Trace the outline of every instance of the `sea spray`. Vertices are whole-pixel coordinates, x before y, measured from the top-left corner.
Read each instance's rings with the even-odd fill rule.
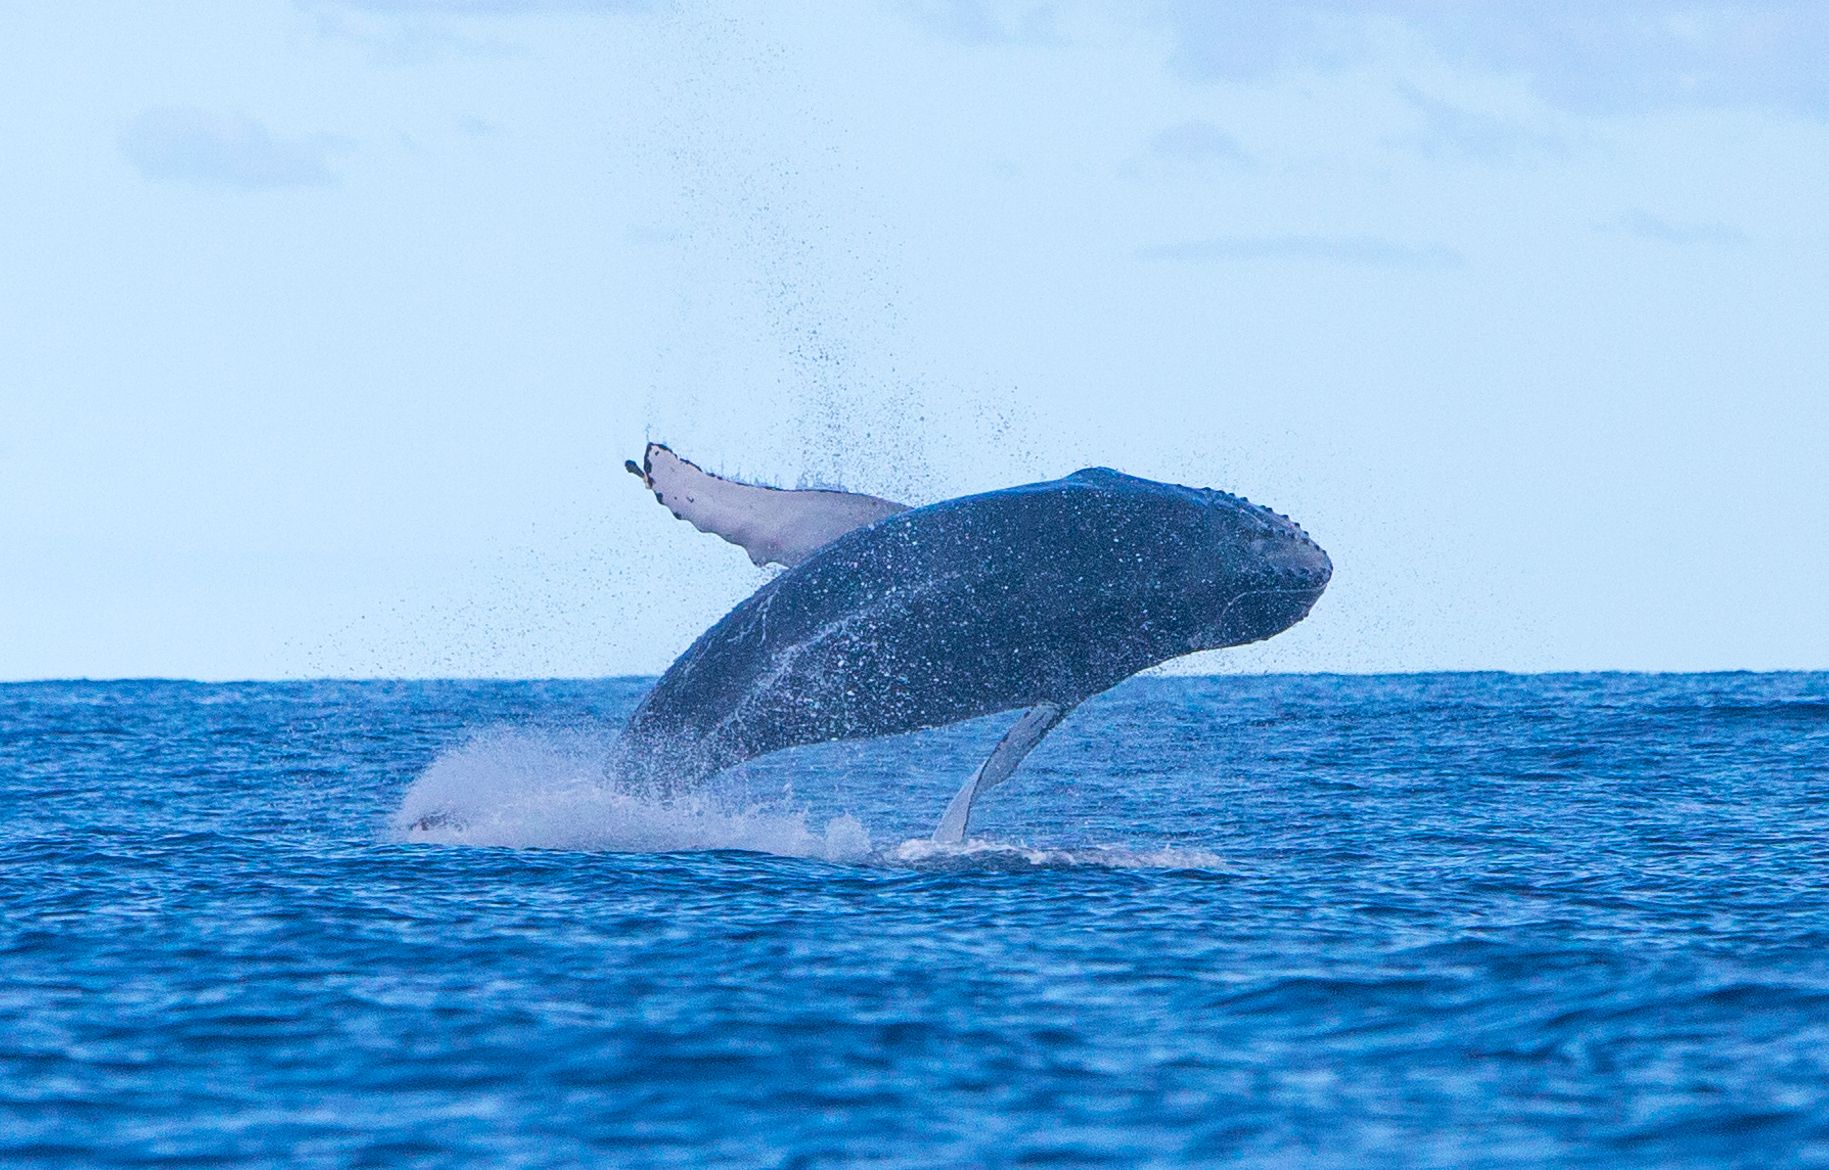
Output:
[[[860,858],[870,851],[869,833],[850,815],[834,816],[820,832],[808,827],[804,813],[790,807],[728,806],[711,790],[664,797],[607,780],[605,763],[614,744],[599,735],[548,729],[500,728],[481,732],[439,756],[408,789],[390,822],[393,833],[403,840],[449,844],[629,852],[663,852],[732,849],[838,861]]]

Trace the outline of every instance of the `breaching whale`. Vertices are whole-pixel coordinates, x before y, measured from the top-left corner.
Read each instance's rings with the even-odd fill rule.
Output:
[[[1194,651],[1241,645],[1270,637],[1304,618],[1327,586],[1333,568],[1326,552],[1289,518],[1226,492],[1155,482],[1104,468],[917,507],[839,490],[770,488],[711,475],[660,444],[649,444],[641,462],[626,465],[674,515],[746,549],[755,563],[787,566],[698,638],[664,673],[630,718],[611,765],[618,778],[678,790],[745,760],[794,746],[907,732],[1011,710],[1025,711],[950,803],[932,836],[941,843],[963,840],[976,798],[1007,779],[1024,757],[1074,706],[1143,669]]]

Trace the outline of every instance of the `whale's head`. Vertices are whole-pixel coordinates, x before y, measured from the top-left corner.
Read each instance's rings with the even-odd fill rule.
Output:
[[[1331,578],[1332,564],[1326,552],[1291,518],[1223,491],[1200,490],[1201,536],[1191,564],[1191,649],[1208,649],[1246,644],[1273,636],[1304,618],[1325,590]]]
[[[1160,641],[1155,649],[1171,655],[1245,644],[1269,638],[1302,620],[1318,600],[1331,580],[1332,564],[1326,552],[1291,518],[1228,492],[1144,480],[1108,468],[1086,468],[1061,482],[1087,490],[1123,509],[1127,563],[1139,566],[1139,573],[1118,573],[1113,587],[1148,598],[1148,626]]]

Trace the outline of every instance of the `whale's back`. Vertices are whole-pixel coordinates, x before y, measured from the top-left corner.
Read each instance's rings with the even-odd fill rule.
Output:
[[[1199,541],[1199,507],[1193,491],[1094,469],[1060,480],[952,500],[901,513],[848,533],[758,590],[702,635],[665,673],[631,719],[623,750],[626,769],[674,782],[690,782],[745,759],[801,744],[906,732],[1048,701],[1069,705],[1155,663],[1191,649],[1172,600],[1187,568],[1178,562]]]

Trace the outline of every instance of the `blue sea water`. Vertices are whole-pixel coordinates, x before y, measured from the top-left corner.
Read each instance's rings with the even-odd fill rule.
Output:
[[[923,842],[952,791],[995,741],[1006,717],[900,739],[812,748],[753,763],[700,799],[665,806],[601,788],[604,746],[646,682],[41,683],[0,686],[0,1165],[37,1166],[1829,1166],[1829,674],[1146,678],[1085,705],[985,802],[963,849]],[[429,811],[453,814],[441,829],[411,829]]]

